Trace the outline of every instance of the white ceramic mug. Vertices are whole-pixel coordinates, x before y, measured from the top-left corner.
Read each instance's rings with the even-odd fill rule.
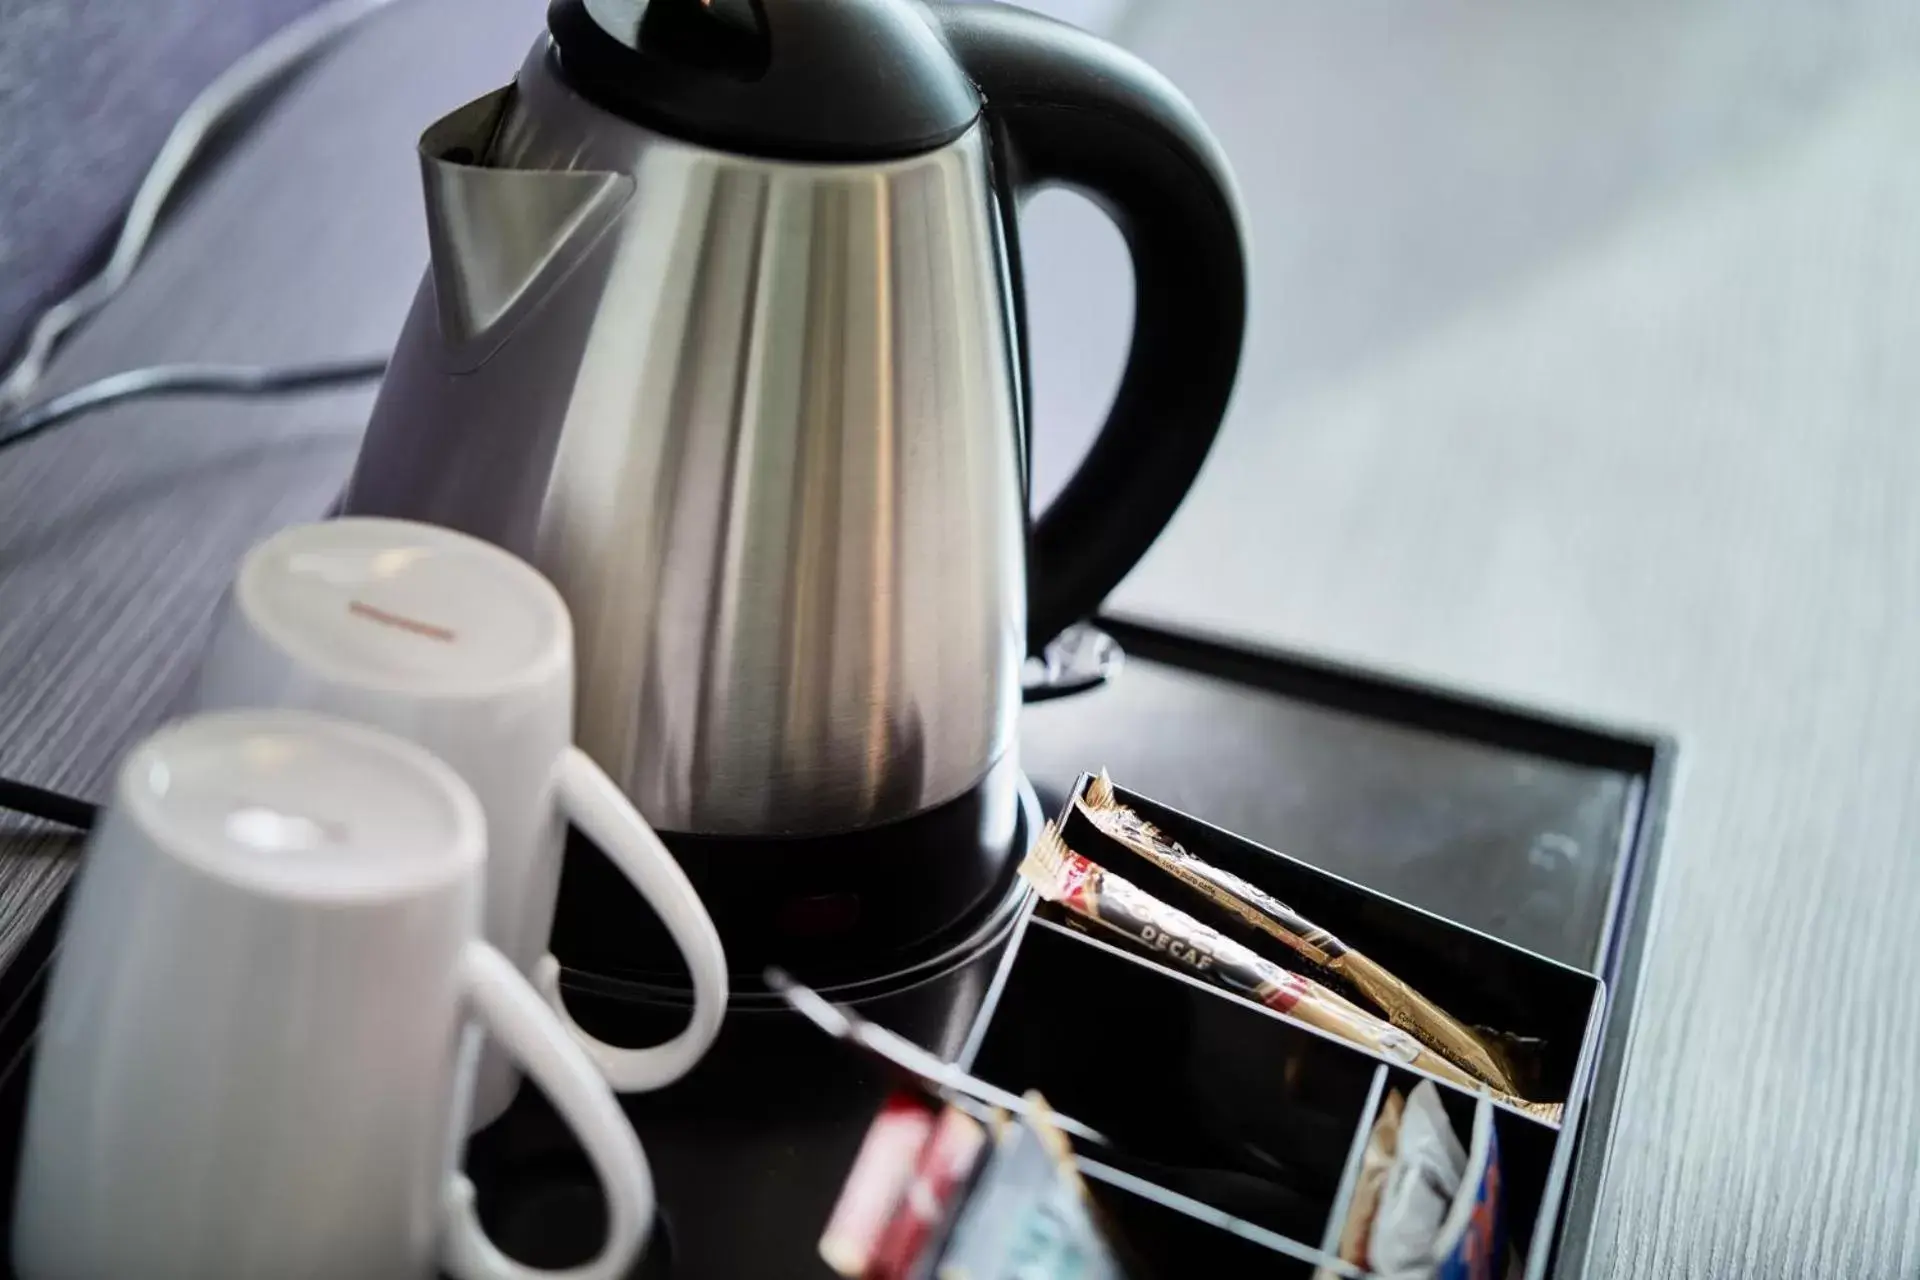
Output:
[[[301,707],[368,723],[410,739],[452,764],[479,795],[488,825],[487,937],[528,974],[619,1091],[662,1088],[696,1065],[718,1032],[728,997],[727,964],[717,932],[686,875],[616,785],[572,741],[574,670],[571,618],[557,590],[532,567],[497,547],[453,530],[398,520],[349,518],[289,528],[258,545],[245,557],[200,670],[192,705],[202,710],[248,706]],[[605,1045],[578,1028],[566,1014],[549,945],[567,820],[579,826],[648,900],[684,956],[693,979],[694,1009],[688,1028],[665,1044],[635,1049]],[[490,1049],[483,1059],[472,1122],[489,1123],[509,1104],[518,1078],[503,1055]]]
[[[485,828],[471,788],[423,749],[368,727],[303,712],[257,711],[198,717],[167,727],[130,752],[83,863],[57,957],[36,1046],[13,1227],[15,1269],[25,1280],[344,1276],[424,1280],[439,1266],[462,1280],[620,1278],[635,1262],[653,1220],[651,1178],[635,1136],[594,1064],[503,954],[481,940]],[[609,1236],[598,1258],[574,1272],[537,1271],[509,1260],[487,1240],[456,1162],[473,1075],[469,1019],[482,1023],[537,1080],[590,1156],[609,1202]]]

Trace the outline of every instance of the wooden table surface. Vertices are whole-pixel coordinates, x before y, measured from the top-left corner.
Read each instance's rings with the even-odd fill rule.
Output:
[[[1135,2],[1116,30],[1189,88],[1236,158],[1257,241],[1252,346],[1233,417],[1192,501],[1116,600],[1119,606],[1577,712],[1676,731],[1684,750],[1642,1012],[1595,1242],[1598,1273],[1623,1276],[1920,1275],[1920,928],[1920,428],[1920,33],[1897,6],[1745,5],[1438,0],[1418,11],[1298,0]],[[98,796],[126,742],[165,717],[238,554],[264,531],[324,511],[351,462],[366,395],[265,404],[157,403],[100,414],[0,460],[0,772]],[[184,201],[130,290],[63,352],[53,386],[161,359],[282,361],[379,352],[392,341],[425,257],[411,141],[427,120],[509,77],[540,19],[531,0],[406,0],[295,85]],[[1126,322],[1117,242],[1064,199],[1047,198],[1031,219],[1041,489],[1056,483],[1099,414]],[[0,955],[18,941],[67,873],[71,844],[18,822],[0,826]]]

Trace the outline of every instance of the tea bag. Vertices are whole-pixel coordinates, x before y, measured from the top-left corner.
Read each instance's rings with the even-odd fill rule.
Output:
[[[1410,1092],[1398,1129],[1395,1157],[1381,1188],[1377,1209],[1367,1230],[1365,1265],[1382,1280],[1493,1280],[1514,1269],[1506,1235],[1503,1172],[1492,1110],[1484,1099],[1475,1106],[1469,1143],[1462,1146],[1433,1083],[1424,1081]]]

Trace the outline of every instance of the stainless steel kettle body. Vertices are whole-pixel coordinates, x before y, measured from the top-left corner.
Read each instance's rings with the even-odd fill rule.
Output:
[[[383,390],[348,503],[355,511],[398,512],[471,531],[527,557],[555,581],[574,613],[580,681],[577,738],[658,826],[698,833],[827,832],[898,818],[958,795],[1010,746],[1025,647],[1024,505],[1004,298],[980,129],[926,155],[880,165],[820,166],[739,157],[678,142],[606,114],[557,82],[542,40],[510,92],[442,123],[424,145],[433,263]]]
[[[577,738],[661,829],[706,835],[814,835],[878,825],[960,796],[1013,748],[1022,664],[1030,645],[1021,344],[1009,173],[987,114],[939,145],[899,158],[832,164],[745,154],[686,141],[609,110],[576,91],[548,38],[540,39],[511,85],[432,125],[421,142],[432,260],[383,386],[346,499],[347,511],[407,516],[464,529],[525,556],[553,579],[573,610],[579,677]],[[1135,511],[1150,540],[1190,480],[1199,455],[1160,476],[1176,492]],[[1188,425],[1203,455],[1224,404],[1223,386],[1211,421]],[[1226,381],[1237,358],[1242,296],[1235,293]]]

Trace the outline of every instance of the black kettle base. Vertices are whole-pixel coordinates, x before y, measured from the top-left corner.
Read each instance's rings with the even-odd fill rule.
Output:
[[[809,965],[776,955],[764,961],[787,969],[833,1002],[858,1008],[865,1016],[948,1058],[956,1054],[985,996],[1000,954],[1024,914],[1032,893],[1017,873],[1019,858],[1044,821],[1037,796],[1024,777],[1016,774],[1014,836],[998,853],[999,875],[973,907],[934,934],[902,948],[828,956]],[[795,1015],[764,981],[762,968],[750,971],[735,960],[726,1020],[716,1043],[696,1070],[668,1091],[671,1108],[710,1118],[720,1113],[749,1128],[774,1122],[782,1112],[834,1111],[834,1094],[850,1088],[856,1109],[871,1102],[871,1081],[849,1061],[850,1052]],[[599,969],[568,960],[557,929],[555,946],[563,961],[563,983],[569,1012],[593,1035],[614,1044],[659,1044],[685,1026],[692,1001],[684,971],[678,974]],[[658,932],[628,918],[626,927],[635,934]],[[923,860],[937,850],[922,846]]]
[[[1002,904],[1019,858],[1038,827],[1038,803],[1010,751],[969,792],[932,810],[883,826],[824,837],[738,840],[660,833],[703,898],[722,939],[735,980],[735,1003],[760,986],[760,976],[769,965],[781,966],[813,986],[841,986],[901,971],[941,950]],[[576,831],[570,834],[552,936],[553,952],[567,971],[656,989],[685,988],[687,972],[650,908],[606,858]]]

